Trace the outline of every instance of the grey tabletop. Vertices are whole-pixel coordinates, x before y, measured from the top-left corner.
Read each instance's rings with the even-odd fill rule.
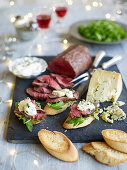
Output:
[[[101,170],[103,169],[108,170],[108,169],[113,170],[121,169],[122,170],[126,170],[127,163],[121,164],[117,166],[112,166],[112,167],[101,164],[88,155],[82,152],[81,148],[83,144],[79,143],[74,143],[74,144],[78,150],[79,154],[79,160],[74,163],[66,163],[59,160],[55,158],[48,154],[41,144],[18,144],[8,143],[6,140],[6,135],[8,123],[10,109],[12,100],[14,84],[15,84],[15,78],[8,70],[8,65],[11,60],[0,60],[0,79],[4,78],[4,81],[9,82],[11,84],[4,83],[0,83],[0,96],[4,100],[8,100],[8,103],[2,103],[0,106],[0,169],[3,170],[14,170],[12,169],[21,170],[19,169],[25,170],[29,169],[30,170],[38,169],[51,170],[61,170],[65,169],[72,170],[88,170],[86,169],[92,170],[96,169]],[[73,38],[68,34],[61,37],[60,41],[50,43],[45,47],[41,49],[39,48],[35,51],[32,52],[32,55],[46,55],[47,57],[50,55],[56,55],[65,49],[72,44],[82,44],[88,47],[90,51],[91,55],[95,55],[99,49],[105,50],[108,56],[122,55],[123,59],[118,65],[118,67],[125,83],[127,86],[127,43],[120,44],[116,45],[102,45],[88,44],[84,42],[79,41]],[[69,27],[73,23],[80,20],[86,19],[101,18],[105,18],[106,14],[112,12],[113,6],[108,6],[95,8],[91,11],[87,10],[83,5],[79,6],[69,6],[68,14],[65,20],[66,26]],[[0,35],[8,33],[15,33],[13,26],[9,21],[5,11],[8,9],[6,8],[0,8]],[[21,57],[28,54],[28,50],[31,44],[30,40],[26,42],[20,41],[10,46],[15,49],[15,54],[9,59],[16,57]],[[20,12],[24,13],[28,12],[32,10],[33,6],[20,6]],[[122,22],[124,22],[123,18],[118,18],[117,19],[121,19]],[[68,41],[62,41],[66,39]]]

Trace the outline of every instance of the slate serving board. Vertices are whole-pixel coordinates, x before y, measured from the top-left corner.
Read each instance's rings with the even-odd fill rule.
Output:
[[[93,141],[102,141],[101,131],[108,128],[113,129],[118,129],[127,132],[127,117],[125,120],[121,121],[116,121],[112,124],[111,124],[104,122],[100,117],[100,120],[95,120],[89,125],[85,127],[77,129],[69,130],[65,130],[65,129],[61,127],[66,118],[69,111],[69,108],[65,111],[55,116],[49,116],[39,124],[34,126],[33,131],[32,133],[28,131],[26,127],[23,123],[22,120],[18,120],[16,116],[15,116],[13,112],[15,107],[15,102],[18,102],[29,96],[25,93],[26,88],[27,88],[31,86],[32,82],[34,79],[24,79],[16,78],[16,82],[13,97],[13,101],[9,119],[8,129],[7,136],[7,140],[8,142],[17,143],[39,143],[38,137],[37,134],[40,129],[47,129],[53,131],[55,130],[63,133],[68,136],[70,140],[75,143],[81,143]],[[123,101],[127,103],[127,90],[123,81],[123,90],[119,100]],[[114,66],[107,70],[113,71],[120,72],[115,64]],[[53,55],[52,57],[41,57],[44,59],[48,62],[49,61],[53,59]],[[101,64],[102,63],[111,59],[110,57],[106,57],[102,60]],[[126,113],[127,110],[127,106],[125,103],[125,105],[121,107]],[[45,104],[45,102],[40,102],[42,105],[42,109]],[[48,70],[43,74],[49,74]],[[106,107],[106,102],[105,104],[101,104]]]

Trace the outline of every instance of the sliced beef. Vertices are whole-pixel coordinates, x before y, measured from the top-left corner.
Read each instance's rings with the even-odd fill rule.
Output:
[[[95,109],[94,110],[90,110],[88,109],[85,111],[81,111],[77,109],[78,104],[73,104],[70,108],[70,116],[71,118],[82,117],[87,117],[95,111],[97,106],[98,105],[94,104],[95,105]]]
[[[61,90],[61,89],[60,85],[55,81],[57,80],[53,80],[55,79],[49,75],[44,75],[37,77],[36,81],[37,79],[37,83],[38,81],[40,85],[42,83],[41,87],[42,86],[47,85],[49,87],[53,89],[60,90]],[[35,82],[32,83],[35,84]],[[43,85],[43,83],[44,83],[44,84]]]
[[[50,75],[54,78],[55,78],[57,82],[61,85],[62,88],[70,88],[75,84],[70,82],[72,79],[68,77],[62,76],[57,74],[51,73]]]
[[[37,86],[38,87],[39,86],[48,87],[48,84],[46,83],[44,83],[40,81],[37,79],[35,79],[32,83],[33,86]]]
[[[36,91],[32,88],[27,88],[26,90],[27,94],[28,94],[36,100],[42,100],[42,101],[46,99],[47,99],[48,95],[47,93],[41,93]]]
[[[78,94],[79,93],[75,91],[73,94],[75,94],[73,98],[63,97],[57,97],[56,95],[50,94],[49,94],[47,99],[46,102],[49,103],[54,103],[62,101],[72,101],[77,100],[79,96]]]
[[[79,45],[73,45],[66,50],[60,54],[58,56],[48,63],[48,68],[50,71],[65,75],[66,75],[73,78],[75,77],[85,70],[89,67],[92,61],[92,57],[90,55],[89,51],[85,46]]]
[[[81,111],[78,110],[77,107],[78,104],[73,104],[70,109],[70,116],[71,118],[82,117]]]
[[[47,87],[41,86],[39,87],[34,87],[34,90],[38,92],[50,94],[52,91],[52,90]]]

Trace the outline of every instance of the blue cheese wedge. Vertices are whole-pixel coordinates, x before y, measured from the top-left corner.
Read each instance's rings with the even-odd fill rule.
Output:
[[[86,100],[88,101],[95,102],[102,102],[109,101],[116,102],[120,95],[122,90],[122,79],[120,73],[112,72],[103,70],[99,70],[95,69],[93,73],[92,78],[91,78],[89,86]]]

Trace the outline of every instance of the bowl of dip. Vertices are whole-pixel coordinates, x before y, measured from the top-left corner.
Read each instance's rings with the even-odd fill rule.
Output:
[[[46,61],[44,59],[35,57],[24,57],[22,58],[18,58],[12,61],[10,65],[9,66],[9,71],[15,75],[16,76],[22,78],[33,78],[37,76],[46,71],[47,67],[48,66]]]

